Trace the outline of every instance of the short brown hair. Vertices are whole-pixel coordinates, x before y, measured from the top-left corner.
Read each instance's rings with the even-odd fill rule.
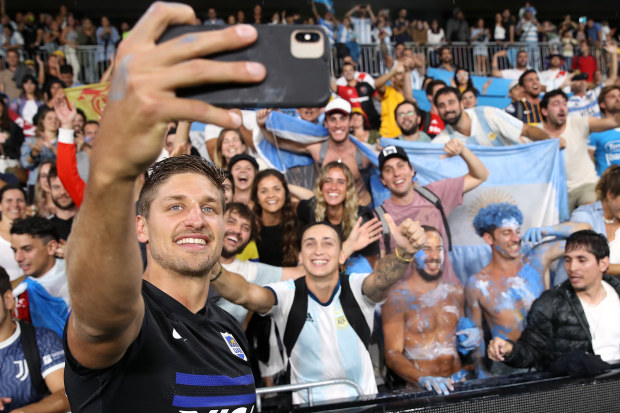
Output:
[[[610,92],[614,90],[620,90],[620,85],[609,85],[602,88],[598,97],[598,102],[599,106],[605,101],[606,95]]]
[[[186,173],[193,173],[204,176],[212,182],[218,190],[222,205],[222,212],[225,208],[225,200],[223,182],[226,176],[223,171],[201,157],[193,155],[183,155],[179,156],[167,158],[156,163],[150,169],[140,193],[137,203],[137,214],[149,219],[150,206],[157,193],[158,188],[174,175]]]

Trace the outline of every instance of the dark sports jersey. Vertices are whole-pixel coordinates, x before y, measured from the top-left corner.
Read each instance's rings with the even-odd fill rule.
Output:
[[[380,116],[375,107],[372,98],[376,94],[376,90],[369,84],[365,82],[357,82],[356,86],[353,87],[349,86],[338,86],[337,94],[346,100],[350,102],[351,106],[360,108],[366,115],[371,129],[379,129],[381,121]]]
[[[33,388],[27,362],[24,355],[22,343],[21,329],[18,323],[17,330],[5,341],[0,342],[0,396],[9,397],[13,400],[4,407],[9,411],[37,402],[42,398]],[[51,330],[41,327],[35,327],[35,336],[40,359],[41,370],[39,374],[44,378],[55,371],[64,367],[65,363],[65,358],[60,337]]]
[[[65,333],[64,343],[67,360],[65,372],[65,385],[72,412],[175,412],[188,411],[200,413],[205,412],[224,412],[251,413],[256,399],[253,376],[246,355],[247,344],[240,326],[230,315],[208,300],[205,308],[194,314],[181,304],[148,282],[143,281],[142,293],[145,303],[145,315],[140,333],[119,362],[108,368],[97,370],[85,368],[74,359],[68,347]]]

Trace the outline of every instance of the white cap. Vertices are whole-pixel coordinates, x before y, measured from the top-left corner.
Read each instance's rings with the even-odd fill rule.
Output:
[[[517,80],[512,80],[514,81],[510,82],[509,87],[509,91],[510,91],[515,87],[519,85],[519,81]]]
[[[351,106],[349,102],[344,99],[340,98],[335,98],[328,103],[325,109],[325,113],[326,115],[332,112],[337,111],[342,112],[347,114],[351,114]]]

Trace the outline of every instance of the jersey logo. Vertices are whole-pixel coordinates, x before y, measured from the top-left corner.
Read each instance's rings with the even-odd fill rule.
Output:
[[[173,327],[173,330],[172,335],[174,339],[178,339],[177,340],[182,338],[178,332]]]
[[[244,353],[234,336],[228,333],[221,333],[221,334],[230,350],[233,354],[245,361],[248,361],[247,357]]]
[[[336,326],[339,329],[343,329],[349,327],[349,324],[347,319],[342,309],[342,307],[339,307],[334,309],[334,314],[335,318]]]
[[[489,132],[488,137],[490,141],[492,141],[498,136],[493,132]]]
[[[314,321],[310,313],[307,313],[306,323],[307,322],[314,322]]]
[[[28,378],[29,374],[29,372],[27,364],[25,360],[20,360],[18,361],[14,361],[13,363],[17,365],[18,368],[18,372],[15,378],[23,382]]]

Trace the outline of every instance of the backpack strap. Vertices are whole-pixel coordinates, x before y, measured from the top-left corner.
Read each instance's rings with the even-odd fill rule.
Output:
[[[340,295],[340,301],[345,317],[368,351],[371,337],[371,331],[360,307],[351,289],[349,281],[349,276],[342,273],[340,273],[340,286],[341,290]]]
[[[357,145],[356,147],[356,163],[359,171],[362,171],[363,169],[363,155],[361,150]]]
[[[290,357],[293,348],[302,330],[307,318],[308,298],[308,292],[304,276],[295,280],[295,292],[292,306],[288,316],[282,341],[288,356]]]
[[[417,193],[425,199],[433,204],[440,212],[448,240],[449,250],[450,252],[452,249],[452,241],[450,227],[439,197],[429,189],[423,186],[416,186],[414,189]]]
[[[386,255],[391,253],[390,240],[390,231],[384,216],[386,211],[381,204],[375,208],[375,212],[380,221],[382,225],[382,232],[384,243],[384,247]]]
[[[38,395],[43,396],[49,393],[48,389],[41,374],[41,370],[40,355],[37,344],[35,330],[31,324],[23,321],[19,321],[21,332],[21,341],[22,347],[30,375],[32,387]]]
[[[318,164],[319,168],[321,168],[327,153],[328,139],[322,142],[320,147],[319,154]]]

